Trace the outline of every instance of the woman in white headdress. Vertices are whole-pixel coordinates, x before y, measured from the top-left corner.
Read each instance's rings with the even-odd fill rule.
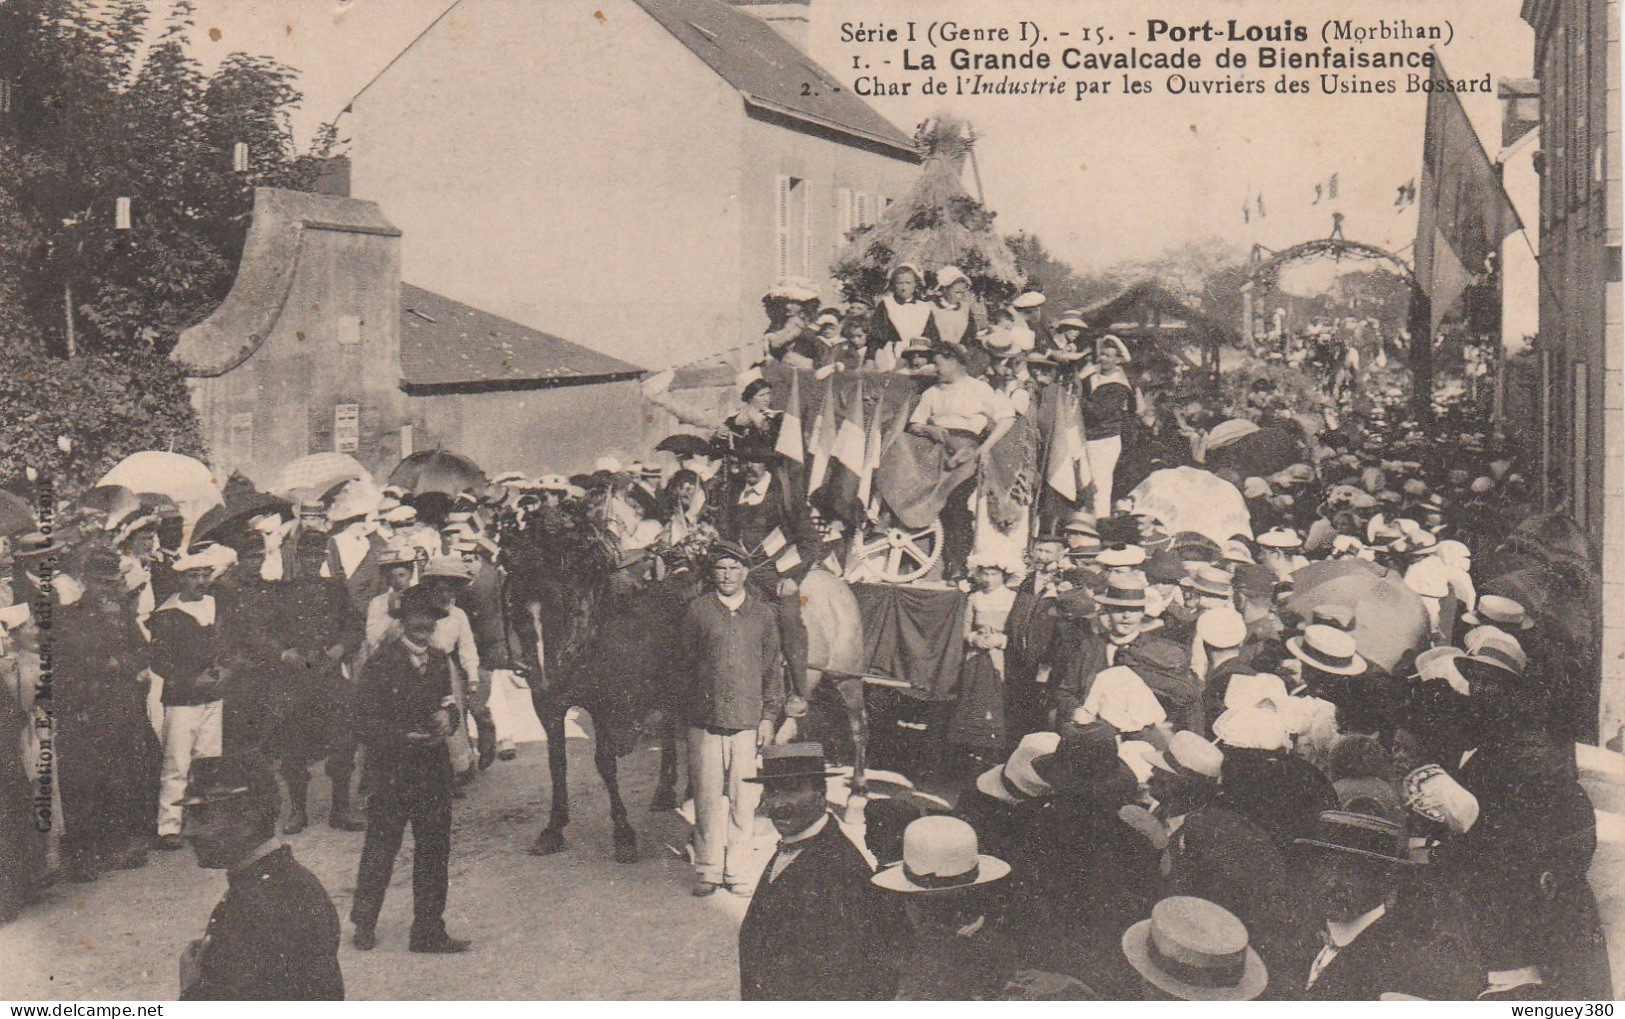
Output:
[[[923,275],[917,267],[909,263],[900,263],[891,271],[888,291],[877,300],[869,336],[870,359],[881,371],[892,371],[897,365],[900,353],[913,340],[925,338],[934,305],[922,299]]]

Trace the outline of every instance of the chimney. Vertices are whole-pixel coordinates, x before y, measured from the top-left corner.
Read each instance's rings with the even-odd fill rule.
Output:
[[[751,13],[771,26],[783,37],[804,53],[808,50],[810,0],[729,0],[732,5]]]

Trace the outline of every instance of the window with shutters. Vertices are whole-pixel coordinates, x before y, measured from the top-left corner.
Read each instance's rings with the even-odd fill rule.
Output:
[[[341,453],[354,453],[359,449],[360,404],[335,404],[334,413],[334,451]]]
[[[781,175],[776,178],[775,216],[777,276],[806,275],[809,262],[809,234],[808,181],[793,176]]]
[[[869,226],[872,222],[869,209],[870,196],[863,192],[858,192],[855,201],[855,217],[857,226]]]
[[[836,188],[836,219],[837,247],[844,243],[846,236],[856,225],[854,218],[854,195],[850,188]]]

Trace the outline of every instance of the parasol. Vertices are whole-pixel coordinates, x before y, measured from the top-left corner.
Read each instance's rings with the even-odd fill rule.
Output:
[[[321,494],[346,481],[369,477],[367,470],[349,454],[331,452],[311,454],[297,459],[284,466],[271,490],[275,494],[294,501],[301,501]]]
[[[430,450],[415,453],[402,460],[389,476],[389,484],[406,489],[410,494],[419,495],[430,492],[440,492],[454,496],[466,490],[482,490],[489,482],[483,470],[471,460],[461,455],[441,450]]]
[[[1381,573],[1377,567],[1359,560],[1339,560],[1313,563],[1298,570],[1292,576],[1295,592],[1286,609],[1307,619],[1318,606],[1340,605],[1354,611],[1356,650],[1370,662],[1391,672],[1406,652],[1426,647],[1429,621],[1424,602],[1397,577]]]
[[[657,451],[668,452],[680,457],[700,456],[717,457],[718,448],[710,438],[687,433],[677,433],[667,437],[654,447]]]
[[[1217,449],[1208,448],[1205,460],[1208,469],[1216,471],[1228,468],[1245,477],[1257,476],[1266,477],[1294,464],[1305,461],[1305,455],[1298,437],[1285,429],[1271,427],[1255,430],[1228,443]]]
[[[9,536],[34,532],[38,527],[31,508],[23,499],[9,492],[0,490],[0,536]]]
[[[1240,491],[1234,486],[1208,471],[1192,467],[1182,466],[1153,472],[1129,494],[1134,513],[1154,517],[1169,532],[1194,531],[1220,544],[1236,534],[1253,537],[1248,509]]]
[[[200,519],[195,529],[194,541],[211,541],[234,545],[243,540],[250,519],[263,513],[287,511],[290,505],[288,500],[271,494],[250,489],[245,491],[235,491],[224,505],[212,509]]]
[[[97,514],[105,520],[119,518],[140,508],[140,501],[134,492],[121,485],[102,485],[88,490],[72,503],[72,511],[75,516],[87,513]]]
[[[148,450],[129,455],[100,480],[99,486],[122,485],[138,494],[161,495],[173,500],[183,520],[189,524],[195,522],[208,510],[224,502],[221,490],[209,468],[194,458],[172,452]]]

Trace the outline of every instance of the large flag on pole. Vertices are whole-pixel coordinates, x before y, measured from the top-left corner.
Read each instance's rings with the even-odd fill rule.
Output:
[[[801,402],[799,394],[798,373],[792,371],[789,398],[781,419],[775,450],[786,461],[795,463],[799,467],[804,464],[805,458]]]
[[[1431,303],[1430,331],[1435,329],[1468,287],[1489,273],[1492,261],[1503,239],[1522,226],[1491,161],[1435,54],[1427,106],[1415,252],[1416,285]]]
[[[1087,454],[1078,395],[1072,387],[1060,386],[1056,390],[1059,396],[1055,406],[1055,416],[1050,433],[1050,450],[1048,460],[1048,483],[1067,503],[1075,503],[1092,480]]]
[[[865,510],[858,496],[866,465],[865,449],[866,443],[862,379],[853,390],[848,412],[840,421],[832,447],[828,473],[821,490],[815,493],[814,502],[827,514],[850,522],[862,519]]]
[[[827,380],[819,415],[814,425],[809,445],[809,452],[813,459],[806,489],[808,493],[816,492],[823,484],[828,471],[838,428],[837,401],[833,375]]]

